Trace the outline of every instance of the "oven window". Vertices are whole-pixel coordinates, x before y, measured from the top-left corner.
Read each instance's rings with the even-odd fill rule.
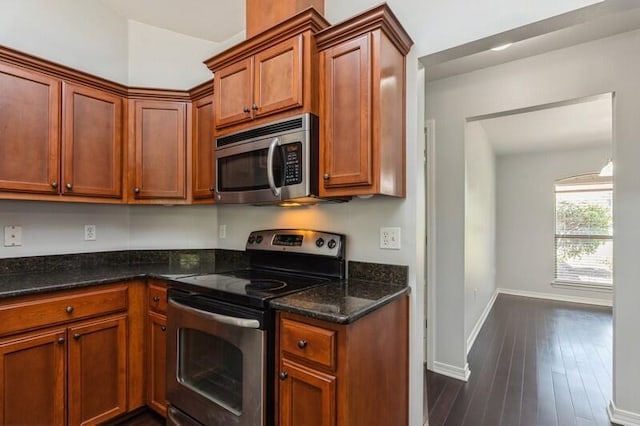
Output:
[[[218,185],[220,191],[242,191],[268,189],[269,185],[267,175],[267,157],[268,149],[261,149],[226,157],[219,158],[217,163],[218,177]],[[274,165],[273,169],[275,182],[277,187],[283,186],[283,161],[282,148],[278,146],[274,152]]]
[[[178,380],[184,385],[208,399],[218,404],[238,416],[242,414],[243,368],[243,355],[240,349],[219,337],[195,329],[181,328],[178,335],[179,340],[178,365]]]

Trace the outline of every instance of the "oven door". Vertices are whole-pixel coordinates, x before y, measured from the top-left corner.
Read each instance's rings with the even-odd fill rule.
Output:
[[[222,203],[267,203],[296,198],[305,197],[311,194],[310,177],[310,162],[308,134],[303,131],[255,140],[246,143],[223,147],[216,150],[216,168],[217,172],[216,191],[216,199]]]
[[[261,312],[216,302],[193,295],[170,297],[168,306],[167,365],[167,399],[172,406],[205,425],[228,425],[247,426],[264,425],[266,358],[266,330],[262,329]]]

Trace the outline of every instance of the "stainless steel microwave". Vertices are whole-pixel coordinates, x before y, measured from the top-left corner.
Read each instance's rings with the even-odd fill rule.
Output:
[[[292,203],[306,204],[318,202],[318,148],[319,140],[318,117],[309,113],[245,130],[217,138],[215,142],[216,172],[216,198],[219,203],[264,204],[279,204]]]

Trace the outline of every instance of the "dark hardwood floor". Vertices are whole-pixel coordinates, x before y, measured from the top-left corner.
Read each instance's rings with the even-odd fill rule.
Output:
[[[468,357],[471,373],[469,381],[465,383],[426,370],[429,426],[452,425],[472,425],[575,426],[610,425],[606,410],[612,391],[612,308],[503,295],[499,295]]]

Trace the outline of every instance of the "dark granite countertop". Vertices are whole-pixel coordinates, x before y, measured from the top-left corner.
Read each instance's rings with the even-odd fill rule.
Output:
[[[341,324],[351,323],[386,304],[397,299],[403,295],[409,293],[409,287],[405,285],[390,284],[373,281],[354,279],[350,279],[342,281],[330,283],[290,295],[275,299],[270,302],[272,307],[279,310],[291,312],[318,319]]]

